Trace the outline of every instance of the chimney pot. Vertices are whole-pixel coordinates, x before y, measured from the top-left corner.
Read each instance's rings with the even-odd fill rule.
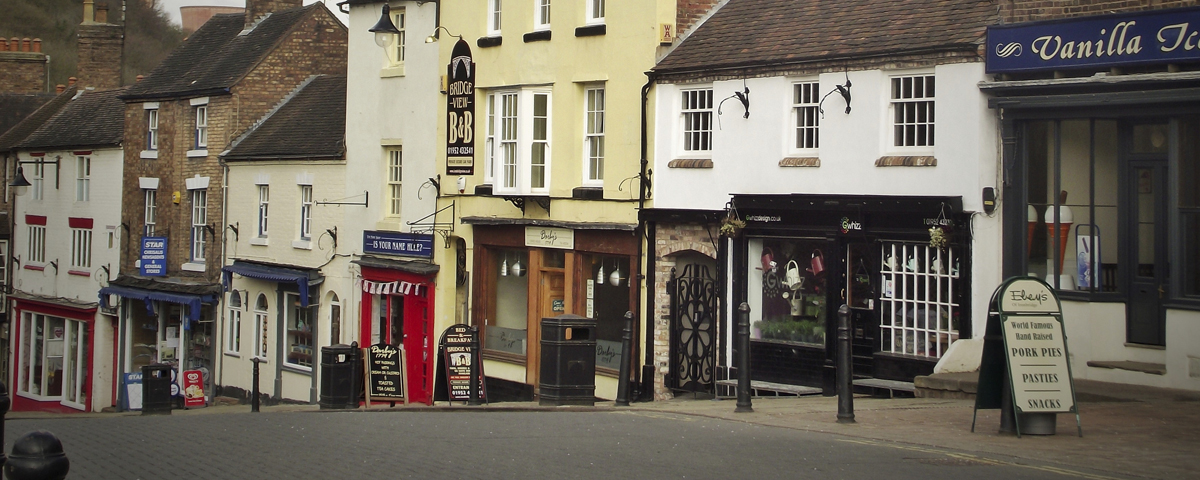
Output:
[[[29,37],[25,37],[21,39],[21,51],[24,52],[29,52],[30,50],[30,46],[31,40]]]
[[[9,45],[9,51],[15,51],[13,52],[19,51],[20,43],[20,37],[11,37]]]
[[[108,22],[107,16],[108,14],[108,4],[101,4],[96,6],[95,19],[96,23],[107,24]]]
[[[57,84],[55,88],[56,93],[60,94],[64,92],[66,87],[62,84]]]
[[[136,76],[136,81],[139,82],[143,80],[145,76],[140,74]]]
[[[41,48],[42,40],[39,38],[34,38],[32,42],[32,46],[31,47],[33,52],[37,53],[41,53]]]
[[[95,16],[94,5],[93,0],[84,0],[83,5],[83,19],[82,23],[87,24],[94,23]]]
[[[4,51],[8,51],[8,43],[7,39],[3,38],[0,38],[0,52]]]
[[[78,81],[77,77],[72,76],[68,78],[68,86],[74,86],[77,82]]]

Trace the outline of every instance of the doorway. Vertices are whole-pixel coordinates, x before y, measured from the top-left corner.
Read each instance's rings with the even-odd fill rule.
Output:
[[[844,300],[849,307],[852,360],[852,376],[857,377],[872,377],[874,373],[874,356],[881,346],[878,339],[879,321],[876,309],[878,276],[874,274],[878,269],[878,247],[868,242],[854,242],[846,244]]]
[[[423,285],[417,294],[405,295],[392,295],[374,294],[369,296],[373,313],[370,328],[370,342],[402,346],[405,352],[407,394],[411,403],[429,403],[432,389],[429,369],[431,353],[431,333],[428,299],[423,296],[428,290]]]
[[[528,331],[532,333],[527,346],[528,354],[526,375],[530,385],[540,385],[540,355],[541,319],[575,313],[569,306],[566,270],[568,251],[558,249],[530,249],[531,263],[537,266],[537,289],[535,296],[537,306],[532,310],[536,315],[529,319]]]
[[[1130,160],[1128,167],[1128,180],[1127,190],[1130,221],[1127,222],[1128,253],[1132,266],[1126,273],[1131,292],[1127,309],[1127,341],[1131,343],[1160,346],[1165,345],[1165,310],[1161,302],[1166,296],[1169,283],[1169,272],[1167,268],[1167,221],[1166,217],[1167,195],[1167,161],[1163,159]]]

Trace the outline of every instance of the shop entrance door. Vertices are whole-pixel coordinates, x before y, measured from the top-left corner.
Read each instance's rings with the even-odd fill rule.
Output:
[[[1129,242],[1127,257],[1131,266],[1126,273],[1131,291],[1127,310],[1127,340],[1131,343],[1151,345],[1165,345],[1165,310],[1162,303],[1166,296],[1169,283],[1166,240],[1167,171],[1165,159],[1157,160],[1138,160],[1129,162],[1128,202],[1129,210],[1127,226]]]
[[[416,403],[429,403],[431,388],[429,374],[429,365],[431,342],[428,302],[425,298],[417,296],[391,297],[408,299],[408,304],[405,309],[403,342],[407,366],[409,401]]]
[[[858,242],[846,244],[844,300],[850,308],[850,325],[852,360],[852,375],[858,377],[871,377],[874,373],[874,354],[880,347],[878,339],[879,323],[876,311],[878,276],[872,273],[878,271],[878,248],[869,243]]]
[[[566,294],[567,290],[564,252],[555,250],[534,250],[541,254],[532,256],[539,257],[537,302],[538,306],[534,311],[537,318],[530,319],[528,344],[527,377],[530,385],[540,386],[539,374],[540,370],[540,349],[541,319],[572,313],[568,310]]]

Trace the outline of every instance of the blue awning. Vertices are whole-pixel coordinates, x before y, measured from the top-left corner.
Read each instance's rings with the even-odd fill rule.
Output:
[[[316,284],[323,280],[323,277],[310,278],[310,271],[266,265],[235,260],[234,264],[223,267],[222,281],[225,291],[229,290],[232,278],[232,274],[236,273],[245,277],[280,283],[296,283],[302,307],[309,307],[309,290],[310,282]]]
[[[99,294],[100,303],[104,308],[109,308],[107,297],[111,294],[130,299],[139,300],[146,304],[148,315],[155,316],[152,301],[161,301],[189,306],[187,317],[189,320],[196,321],[200,320],[202,303],[215,303],[218,297],[214,295],[201,295],[177,293],[123,286],[108,286],[100,289]]]

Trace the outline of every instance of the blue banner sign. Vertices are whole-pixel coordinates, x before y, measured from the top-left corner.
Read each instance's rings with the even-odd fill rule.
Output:
[[[165,276],[167,267],[166,263],[167,237],[143,237],[140,259],[140,274],[143,276]]]
[[[995,26],[988,27],[986,72],[999,73],[1107,67],[1130,65],[1177,63],[1200,61],[1200,8],[1187,8],[1115,15],[1108,15],[1066,20]]]
[[[432,234],[423,234],[382,231],[363,231],[363,253],[371,253],[393,255],[413,256],[427,258],[432,258],[433,238]]]

